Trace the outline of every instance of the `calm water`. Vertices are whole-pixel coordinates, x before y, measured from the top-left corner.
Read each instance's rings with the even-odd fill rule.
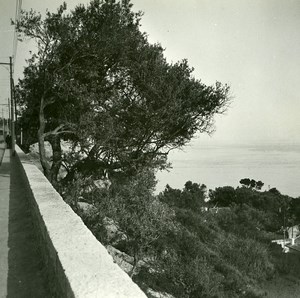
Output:
[[[158,183],[157,188],[158,192],[164,189],[166,183],[175,188],[182,188],[185,182],[189,180],[199,183],[203,183],[209,188],[228,185],[235,187],[239,185],[240,179],[245,178],[260,180],[265,184],[262,190],[275,187],[282,193],[295,197],[300,197],[300,145],[288,145],[279,144],[275,145],[268,145],[248,146],[244,145],[234,146],[206,146],[189,148],[186,152],[173,152],[170,157],[173,167],[169,172],[164,171],[157,174]]]

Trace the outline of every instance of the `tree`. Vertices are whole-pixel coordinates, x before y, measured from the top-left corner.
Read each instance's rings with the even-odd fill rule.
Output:
[[[251,189],[255,188],[256,184],[256,181],[253,179],[251,179],[250,184],[250,188],[253,188]]]
[[[205,204],[206,194],[207,187],[203,184],[201,185],[197,183],[193,183],[192,181],[187,181],[183,190],[175,189],[171,188],[168,184],[165,189],[162,193],[161,193],[159,197],[161,201],[168,204],[169,206],[174,207],[191,210],[198,213]]]
[[[246,187],[253,189],[261,190],[262,186],[263,188],[264,183],[261,181],[256,181],[253,179],[250,180],[249,178],[244,178],[240,180],[240,184],[241,184]]]
[[[222,187],[218,187],[214,190],[210,190],[209,196],[210,200],[210,204],[215,205],[216,205],[219,207],[227,207],[231,205],[233,203],[238,203],[238,201],[235,189],[233,187],[229,186],[226,186]]]
[[[64,35],[65,34],[66,20],[63,15],[67,5],[65,3],[54,13],[47,12],[45,21],[41,19],[41,15],[31,10],[30,12],[22,12],[22,16],[16,25],[19,34],[19,38],[24,38],[35,39],[37,46],[37,52],[33,53],[24,72],[24,79],[20,80],[16,90],[17,99],[22,112],[22,117],[21,121],[26,134],[33,141],[37,140],[39,145],[40,160],[45,174],[52,183],[56,182],[58,173],[62,160],[61,155],[62,153],[60,143],[62,136],[66,137],[70,134],[74,134],[75,130],[73,124],[76,120],[77,113],[74,113],[74,102],[70,102],[69,97],[65,95],[65,91],[61,83],[61,74],[64,70],[64,66],[59,60],[57,53]],[[45,151],[45,143],[46,139],[50,142],[53,150],[52,165],[47,161]]]
[[[240,184],[241,184],[247,187],[250,187],[251,183],[251,180],[248,178],[244,178],[240,180]]]
[[[261,190],[264,184],[262,181],[257,181],[256,184],[256,188],[257,190]]]
[[[189,67],[186,60],[171,64],[164,59],[162,46],[149,44],[146,34],[139,31],[141,13],[132,13],[130,1],[94,0],[88,6],[78,5],[72,13],[66,14],[66,5],[61,6],[55,14],[47,13],[45,20],[41,20],[41,15],[34,12],[24,13],[17,25],[18,32],[37,41],[38,52],[32,56],[26,69],[24,78],[19,84],[20,103],[22,103],[24,120],[29,121],[28,127],[34,126],[38,136],[41,160],[45,173],[52,181],[56,181],[59,168],[62,162],[61,139],[68,140],[73,145],[73,149],[67,157],[68,174],[65,180],[72,180],[77,171],[98,176],[118,174],[122,173],[131,175],[136,173],[142,168],[164,168],[168,166],[167,157],[169,151],[186,145],[198,131],[210,133],[214,130],[214,115],[225,111],[229,103],[229,87],[218,82],[213,86],[207,86],[192,76],[193,69]],[[44,154],[44,142],[48,138],[54,151],[52,167],[47,163]],[[35,115],[34,119],[28,120],[28,114]],[[81,154],[75,154],[75,146]]]

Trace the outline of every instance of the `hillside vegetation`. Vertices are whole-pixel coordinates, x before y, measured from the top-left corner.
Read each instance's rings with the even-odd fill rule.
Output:
[[[183,190],[176,189],[166,186],[165,190],[157,196],[152,195],[155,184],[154,176],[151,171],[143,171],[133,178],[119,182],[113,181],[111,186],[102,188],[89,187],[87,192],[80,192],[80,200],[87,202],[96,207],[92,213],[85,214],[80,209],[76,209],[99,240],[106,245],[111,245],[134,258],[134,265],[140,269],[129,273],[140,286],[145,289],[151,288],[158,292],[165,292],[179,298],[190,297],[259,297],[264,294],[261,284],[288,269],[284,265],[279,248],[270,240],[283,237],[279,233],[284,223],[292,225],[298,215],[291,206],[299,204],[296,200],[280,194],[276,189],[261,192],[254,188],[243,186],[235,189],[231,187],[221,187],[209,192],[210,201],[206,202],[206,186],[188,181]],[[118,242],[108,237],[102,221],[108,217],[114,220],[126,237]],[[77,187],[78,191],[92,185],[88,180],[82,181]],[[70,204],[76,207],[76,202],[70,200]],[[77,186],[71,185],[74,192]],[[213,208],[216,204],[220,208]],[[77,196],[73,193],[72,198]]]

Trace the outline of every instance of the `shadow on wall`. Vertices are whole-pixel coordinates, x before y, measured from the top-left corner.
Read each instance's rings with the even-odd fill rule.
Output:
[[[10,173],[11,177],[10,182],[9,209],[9,221],[8,226],[9,234],[8,245],[9,247],[8,258],[7,298],[24,297],[42,297],[46,298],[51,297],[49,293],[45,269],[43,264],[41,255],[39,251],[38,240],[34,230],[28,199],[31,194],[26,182],[22,174],[22,169],[16,156],[10,156]]]

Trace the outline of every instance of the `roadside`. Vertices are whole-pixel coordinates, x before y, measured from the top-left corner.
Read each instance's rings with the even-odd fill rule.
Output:
[[[27,298],[42,297],[49,298],[46,272],[39,250],[38,240],[33,227],[29,206],[28,199],[31,194],[27,190],[27,186],[22,175],[22,170],[16,158],[10,156],[10,150],[3,150],[3,144],[0,144],[0,153],[3,157],[2,163],[0,167],[0,263],[0,298],[11,298],[22,297]]]

